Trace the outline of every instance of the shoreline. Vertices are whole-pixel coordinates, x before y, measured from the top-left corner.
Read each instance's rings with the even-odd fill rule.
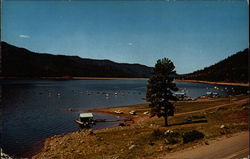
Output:
[[[26,77],[0,77],[0,80],[149,80],[149,78],[136,78],[130,77],[132,78],[126,77],[36,77],[32,78]],[[239,86],[248,87],[249,85],[249,83],[243,83],[225,82],[215,82],[211,81],[193,80],[176,79],[173,81],[180,82],[185,82],[196,83],[211,84],[222,85]]]
[[[147,104],[135,104],[137,105],[132,105],[112,107],[99,108],[95,109],[88,110],[88,112],[99,113],[107,114],[117,116],[124,118],[124,122],[122,122],[126,125],[120,126],[115,126],[111,128],[105,128],[99,129],[94,131],[94,136],[92,135],[93,131],[92,129],[86,130],[79,132],[74,132],[66,134],[60,135],[62,134],[52,136],[52,137],[47,138],[44,142],[43,147],[40,151],[33,155],[32,158],[38,158],[43,157],[48,153],[47,151],[50,147],[50,145],[57,145],[58,141],[65,140],[65,141],[70,140],[75,141],[71,138],[73,138],[80,135],[81,137],[82,135],[86,136],[81,139],[81,143],[83,140],[88,143],[88,137],[91,138],[96,138],[95,136],[99,134],[104,132],[105,134],[109,132],[126,130],[131,131],[129,130],[137,131],[137,128],[142,128],[142,129],[149,126],[148,130],[149,129],[153,129],[152,130],[160,128],[165,130],[165,128],[160,125],[151,124],[149,123],[151,123],[160,119],[156,117],[150,118],[150,114],[145,114],[143,113],[150,109],[151,108],[145,108],[149,105]],[[177,116],[182,116],[186,114],[190,114],[211,110],[209,111],[216,110],[221,110],[218,108],[222,107],[225,108],[235,104],[242,103],[246,102],[246,97],[244,97],[242,101],[239,97],[235,97],[235,98],[239,98],[238,100],[231,103],[232,102],[228,103],[225,104],[224,102],[219,105],[215,103],[214,107],[209,106],[209,107],[200,108],[196,111],[192,111],[178,112],[175,115],[175,117],[180,118]],[[132,110],[136,110],[137,114],[135,115],[131,115],[128,113]],[[214,102],[215,102],[220,100],[224,98],[213,98],[215,99],[210,99]],[[118,114],[114,112],[116,110],[120,110],[124,112],[123,114]],[[172,129],[176,127],[178,127],[178,125],[173,125],[168,128]],[[54,148],[56,149],[55,154],[58,150],[59,152],[62,150]],[[204,102],[208,101],[204,99],[204,100],[198,102]],[[194,101],[190,101],[187,103],[192,102],[196,102]],[[174,151],[178,151],[179,149],[178,148]],[[148,124],[150,124],[150,125],[146,126]],[[185,125],[181,127],[185,127]],[[87,138],[85,137],[88,136]]]
[[[209,81],[195,80],[186,80],[180,79],[176,79],[173,81],[180,82],[184,82],[197,83],[210,84],[223,85],[238,86],[248,87],[249,85],[249,83],[240,83],[226,82],[215,82]]]
[[[128,126],[132,126],[142,122],[141,116],[135,115],[130,115],[129,112],[134,109],[129,108],[132,107],[136,107],[142,105],[149,105],[147,103],[143,104],[138,104],[122,106],[118,106],[110,107],[100,108],[88,110],[88,112],[104,114],[115,116],[117,118],[122,118],[124,119],[117,123],[123,124]],[[118,110],[122,110],[123,113],[122,114],[118,114],[113,111],[117,111]],[[145,117],[149,118],[149,115],[145,115]],[[144,118],[143,122],[145,120]],[[117,127],[120,125],[116,126]]]
[[[139,125],[143,123],[148,122],[159,118],[155,116],[151,118],[150,113],[150,108],[147,102],[142,104],[138,104],[121,106],[115,106],[111,107],[99,108],[88,110],[87,111],[87,112],[104,114],[116,116],[114,117],[118,118],[122,118],[125,120],[121,120],[120,123],[123,123],[128,126],[132,126]],[[225,107],[234,103],[226,103],[228,104],[224,104],[211,107],[202,108],[195,110],[184,112],[175,112],[175,115],[173,116],[178,116],[188,114],[203,112],[214,109],[218,109],[222,107]],[[231,99],[228,97],[212,98],[208,97],[207,98],[203,98],[197,99],[193,101],[177,101],[183,103],[185,103],[207,102],[214,102],[221,99],[226,98]],[[134,111],[134,110],[139,113],[135,115],[133,115],[129,114],[130,111]],[[118,110],[123,112],[122,114],[118,114],[114,112]],[[148,111],[149,113],[147,114],[143,114],[143,112],[147,112]],[[141,107],[148,107],[146,108],[139,108]],[[240,100],[235,103],[241,102]],[[120,126],[118,125],[119,126],[114,126],[116,127]]]
[[[150,78],[146,78],[130,77],[132,78],[128,77],[33,77],[35,78],[27,77],[0,77],[0,80],[147,80]]]

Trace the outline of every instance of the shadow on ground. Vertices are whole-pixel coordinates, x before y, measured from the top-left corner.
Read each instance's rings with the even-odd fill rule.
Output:
[[[206,120],[207,119],[203,120],[191,121],[189,121],[179,123],[175,123],[168,125],[171,126],[183,125],[192,124],[205,123],[209,122]]]

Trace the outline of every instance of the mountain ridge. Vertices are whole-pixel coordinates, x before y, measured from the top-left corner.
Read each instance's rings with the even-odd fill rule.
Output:
[[[189,80],[199,80],[215,82],[241,82],[248,83],[249,75],[249,68],[248,64],[250,60],[249,59],[249,50],[247,47],[245,50],[241,51],[238,52],[216,63],[212,65],[185,75],[181,77],[182,79]]]
[[[2,60],[1,66],[2,70],[1,75],[3,77],[32,78],[55,77],[93,77],[116,78],[148,78],[152,76],[153,71],[153,67],[149,67],[141,64],[118,63],[107,59],[99,59],[83,58],[75,55],[71,56],[65,55],[54,55],[47,53],[38,53],[30,51],[25,48],[16,47],[5,42],[1,42]],[[186,74],[177,74],[173,75],[174,78],[188,80],[198,80],[216,82],[242,82],[247,83],[249,75],[248,62],[249,62],[248,49],[245,49],[234,54],[208,67]]]
[[[41,77],[64,76],[89,77],[120,77],[139,78],[150,77],[153,70],[153,68],[140,64],[118,63],[107,59],[102,60],[98,59],[82,58],[78,56],[56,55],[45,53],[38,53],[30,51],[28,49],[16,47],[5,42],[1,42],[2,54],[2,71],[1,76],[16,77]]]

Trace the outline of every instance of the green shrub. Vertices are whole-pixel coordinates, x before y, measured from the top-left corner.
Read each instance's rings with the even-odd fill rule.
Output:
[[[181,136],[180,133],[179,133],[175,131],[167,130],[169,131],[167,131],[164,133],[165,141],[166,144],[177,144],[179,141],[178,137],[179,138]]]
[[[180,133],[172,131],[171,133],[165,133],[165,137],[180,137],[181,136]]]
[[[151,135],[153,139],[159,139],[164,137],[164,133],[158,129],[157,129],[153,130],[153,131]]]
[[[183,142],[186,143],[197,140],[204,138],[204,134],[203,133],[196,130],[192,130],[192,131],[187,132],[182,135],[183,139]]]
[[[150,136],[150,141],[155,140],[161,140],[165,141],[165,144],[177,144],[180,140],[181,142],[181,134],[177,132],[171,131],[169,131],[169,130],[165,132],[158,129],[155,129]]]
[[[178,142],[177,138],[173,137],[166,137],[165,139],[165,143],[168,144],[177,144]]]

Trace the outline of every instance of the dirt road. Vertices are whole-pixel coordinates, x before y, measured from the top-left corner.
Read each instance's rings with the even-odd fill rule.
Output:
[[[208,110],[212,110],[212,109],[224,107],[233,105],[234,104],[243,104],[248,102],[248,99],[241,99],[243,100],[233,101],[232,102],[227,104],[223,104],[207,108],[197,110],[193,111],[186,112],[180,113],[176,113],[175,116],[183,115],[186,114],[190,114],[195,113],[204,112]]]
[[[197,146],[196,148],[191,148],[184,150],[168,154],[167,156],[161,158],[168,159],[230,159],[249,158],[249,132],[247,131],[248,132],[243,132],[235,134],[228,138],[227,137],[223,137],[213,141],[210,141],[208,145]]]

